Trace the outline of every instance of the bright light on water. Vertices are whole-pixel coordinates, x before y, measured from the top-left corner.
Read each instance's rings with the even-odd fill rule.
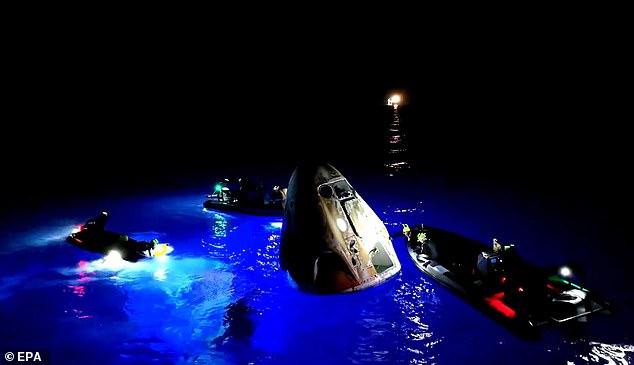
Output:
[[[321,296],[302,293],[288,273],[281,268],[279,256],[282,222],[271,218],[208,211],[201,208],[207,190],[197,194],[178,194],[107,200],[107,207],[88,201],[81,206],[41,212],[48,219],[54,216],[59,225],[38,227],[29,222],[10,227],[0,254],[0,343],[7,348],[49,348],[54,362],[67,365],[86,364],[138,365],[207,364],[308,365],[334,364],[349,365],[400,364],[489,364],[493,353],[497,364],[631,364],[633,353],[631,336],[632,316],[626,309],[611,316],[598,316],[571,341],[557,330],[547,330],[544,340],[527,343],[425,276],[410,261],[403,238],[392,240],[403,269],[392,280],[371,289],[345,295]],[[393,180],[388,184],[370,179],[360,182],[364,196],[392,235],[402,231],[402,224],[440,226],[489,244],[492,233],[514,237],[519,254],[532,256],[530,261],[568,262],[570,252],[582,250],[585,254],[576,258],[603,294],[617,304],[630,304],[627,282],[610,274],[628,265],[628,254],[605,258],[606,253],[614,252],[615,237],[596,246],[603,232],[593,234],[597,219],[582,225],[588,217],[560,209],[541,209],[546,203],[495,190],[456,190],[456,184],[413,183],[405,187]],[[157,237],[163,242],[170,242],[167,254],[129,262],[114,254],[105,257],[64,242],[77,221],[86,221],[85,211],[98,213],[105,209],[109,210],[109,228],[143,241]],[[375,242],[373,229],[363,235],[363,242]],[[570,232],[570,226],[583,226],[588,229]],[[528,214],[537,206],[540,214]],[[618,253],[629,247],[619,245]],[[28,227],[23,233],[16,227]]]
[[[118,270],[124,267],[126,263],[126,261],[122,259],[121,253],[115,250],[111,250],[103,259],[103,267],[107,269],[116,270]]]
[[[273,228],[280,229],[283,227],[283,222],[271,222],[270,224]]]
[[[167,279],[167,272],[166,268],[160,268],[154,272],[154,277],[156,280],[163,281]]]

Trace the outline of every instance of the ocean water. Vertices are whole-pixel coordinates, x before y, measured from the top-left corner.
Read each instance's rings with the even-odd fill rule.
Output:
[[[427,174],[373,175],[336,166],[384,221],[390,232],[398,232],[401,223],[426,224],[447,229],[487,243],[495,236],[503,242],[513,242],[526,260],[542,265],[577,264],[590,288],[602,294],[616,309],[612,315],[596,316],[584,331],[572,333],[554,328],[545,329],[541,341],[520,339],[419,272],[407,256],[404,241],[394,241],[403,269],[398,275],[380,286],[352,294],[323,296],[301,293],[278,265],[278,254],[282,219],[203,210],[202,204],[213,181],[199,179],[177,188],[143,192],[74,197],[38,205],[37,209],[7,215],[2,225],[0,257],[0,348],[4,355],[21,351],[41,352],[54,364],[273,364],[278,365],[359,364],[631,364],[634,358],[632,278],[628,264],[633,251],[626,233],[600,205],[481,183],[473,180],[443,178]],[[99,254],[86,252],[64,241],[73,228],[105,209],[110,213],[107,228],[140,239],[158,238],[175,248],[165,260],[152,259],[131,263],[106,260]],[[281,170],[281,180],[288,179],[292,170]]]

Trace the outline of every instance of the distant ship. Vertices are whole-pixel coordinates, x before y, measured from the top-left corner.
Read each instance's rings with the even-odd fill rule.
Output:
[[[320,294],[343,293],[352,292],[376,286],[395,276],[401,270],[401,266],[384,223],[338,170],[329,164],[307,164],[296,167],[289,181],[280,246],[280,263],[301,290]]]
[[[387,105],[392,106],[392,119],[387,129],[387,141],[384,161],[383,166],[388,176],[391,176],[410,168],[406,136],[402,129],[401,125],[400,116],[398,110],[398,106],[401,100],[400,95],[395,95],[388,99]]]

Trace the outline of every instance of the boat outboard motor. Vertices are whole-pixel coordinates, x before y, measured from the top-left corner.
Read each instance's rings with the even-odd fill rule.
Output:
[[[584,323],[588,321],[587,315],[588,311],[584,303],[584,301],[588,293],[582,290],[573,288],[573,289],[566,290],[561,293],[552,299],[552,303],[554,312],[555,313],[553,317],[560,321],[563,319],[569,319],[576,318],[578,322]]]
[[[586,297],[587,293],[581,290],[575,288],[564,291],[553,299],[552,301],[558,303],[563,303],[572,305],[576,305],[582,302]]]
[[[481,275],[486,279],[490,280],[494,280],[499,278],[503,275],[504,271],[503,259],[499,253],[489,252],[482,252],[478,255],[477,268]]]

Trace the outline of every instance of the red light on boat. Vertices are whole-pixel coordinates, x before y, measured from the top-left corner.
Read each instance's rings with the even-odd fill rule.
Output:
[[[485,302],[489,304],[492,308],[496,310],[508,318],[514,318],[516,315],[516,311],[508,306],[501,300],[503,297],[503,293],[497,293],[490,297],[484,298]]]

